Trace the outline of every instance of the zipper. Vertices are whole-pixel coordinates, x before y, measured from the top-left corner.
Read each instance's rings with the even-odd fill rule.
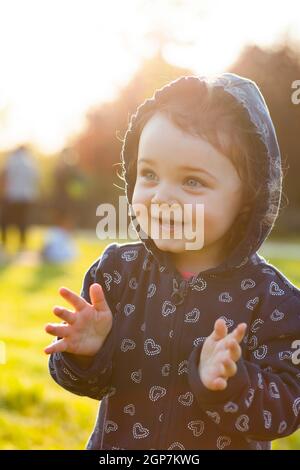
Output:
[[[178,281],[176,277],[174,277],[173,280],[173,291],[171,295],[171,300],[175,306],[180,305],[184,302],[184,298],[185,298],[188,292],[189,283],[187,279],[182,279]]]
[[[205,281],[205,277],[198,278],[200,277],[196,275],[190,279],[186,279],[180,278],[179,280],[177,276],[176,275],[173,279],[173,291],[171,295],[172,302],[176,305],[180,305],[184,302],[184,298],[188,295],[189,288],[194,288],[195,284],[197,284],[197,280],[201,279],[202,282]],[[211,274],[206,277],[209,278],[214,277],[216,276]]]
[[[180,343],[182,332],[182,328],[180,328],[180,324],[183,314],[178,311],[178,306],[182,306],[181,308],[183,311],[184,302],[190,286],[192,285],[190,281],[182,278],[174,277],[173,280],[173,291],[171,295],[171,300],[177,308],[173,327],[174,335],[172,339],[173,345],[171,348],[171,355],[170,359],[172,376],[168,386],[170,393],[169,406],[164,415],[164,426],[165,432],[161,433],[165,437],[160,446],[161,449],[167,450],[167,441],[169,437],[170,421],[173,409],[173,399],[175,399],[175,385],[177,378],[177,366],[178,357],[176,344]]]
[[[181,320],[181,316],[176,309],[176,316],[174,324],[174,335],[172,339],[174,342],[171,348],[171,355],[170,359],[171,367],[171,375],[173,372],[173,377],[172,375],[168,386],[170,391],[169,406],[164,415],[164,426],[165,432],[160,433],[165,437],[162,442],[159,448],[167,450],[167,443],[169,438],[170,420],[171,415],[172,417],[173,403],[173,399],[175,399],[175,388],[174,386],[176,382],[177,378],[177,370],[176,366],[178,357],[177,352],[178,348],[175,346],[181,339],[182,328],[177,328],[180,326],[179,321]],[[182,305],[184,301],[179,304]]]
[[[181,307],[182,312],[176,311],[176,315],[174,323],[174,331],[175,335],[173,337],[174,342],[171,351],[170,363],[173,368],[171,366],[171,373],[174,372],[169,383],[170,396],[169,403],[169,407],[164,415],[164,420],[165,424],[163,430],[162,435],[165,435],[165,439],[162,442],[164,450],[167,450],[167,444],[169,437],[170,423],[170,419],[172,416],[173,406],[175,406],[172,399],[175,399],[175,388],[174,386],[178,377],[177,374],[177,369],[173,370],[177,364],[179,347],[176,347],[176,344],[180,344],[183,328],[181,327],[181,321],[183,317],[183,310],[186,305],[185,299],[189,291],[197,282],[198,276],[195,276],[188,280],[176,277],[173,278],[173,291],[171,295],[171,300],[173,297],[173,303],[177,306]],[[206,277],[213,277],[213,274]],[[172,354],[173,349],[174,353]]]

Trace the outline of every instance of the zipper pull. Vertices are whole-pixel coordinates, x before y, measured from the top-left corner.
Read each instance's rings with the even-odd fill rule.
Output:
[[[184,301],[185,296],[187,295],[188,289],[188,281],[184,279],[179,282],[178,282],[176,278],[173,278],[173,291],[171,295],[171,298],[174,305],[181,305]]]

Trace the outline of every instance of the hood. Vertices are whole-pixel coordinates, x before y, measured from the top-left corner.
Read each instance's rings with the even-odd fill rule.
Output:
[[[125,181],[125,190],[128,203],[131,210],[131,220],[140,231],[131,206],[133,190],[135,181],[130,181],[128,168],[132,158],[136,158],[138,142],[138,137],[135,124],[142,114],[156,106],[163,101],[165,96],[176,91],[176,87],[182,85],[182,81],[190,82],[192,86],[198,80],[206,82],[211,87],[222,87],[225,92],[231,94],[246,110],[257,131],[257,133],[263,144],[255,154],[255,158],[260,177],[264,179],[263,189],[252,208],[247,227],[243,237],[220,265],[199,273],[199,276],[208,275],[215,277],[232,271],[250,262],[252,257],[257,257],[256,253],[271,231],[278,215],[281,200],[282,186],[281,156],[276,135],[269,111],[263,96],[255,82],[249,79],[233,73],[223,73],[214,77],[196,76],[183,76],[169,83],[155,92],[153,96],[142,103],[131,117],[129,125],[124,137],[121,155]],[[154,256],[158,262],[161,271],[170,270],[175,276],[176,270],[168,253],[159,249],[150,237],[145,238],[139,237],[146,247],[149,256]]]

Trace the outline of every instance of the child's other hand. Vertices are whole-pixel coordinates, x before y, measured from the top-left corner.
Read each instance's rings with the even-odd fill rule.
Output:
[[[227,379],[236,374],[237,368],[236,363],[241,356],[241,348],[239,344],[243,339],[247,327],[247,323],[241,323],[229,334],[224,320],[220,318],[215,321],[213,333],[206,338],[201,352],[199,364],[199,372],[202,383],[209,389],[214,391],[219,390],[224,390],[227,386]]]
[[[53,308],[53,313],[64,321],[61,323],[48,323],[45,327],[45,331],[50,334],[61,338],[44,349],[45,354],[51,354],[55,352],[67,352],[85,356],[93,356],[100,349],[112,327],[113,316],[106,302],[103,290],[100,284],[95,283],[90,286],[90,292],[91,304],[80,296],[65,287],[59,289],[59,294],[74,307],[75,311],[57,306]]]

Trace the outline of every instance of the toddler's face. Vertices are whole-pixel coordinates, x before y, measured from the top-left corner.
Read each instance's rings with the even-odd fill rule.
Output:
[[[187,213],[183,226],[183,235],[181,239],[176,239],[174,232],[170,231],[170,237],[160,236],[153,239],[159,249],[176,253],[180,253],[186,250],[186,243],[191,243],[191,239],[185,237],[185,225],[190,224],[191,229],[195,233],[202,229],[204,220],[204,247],[210,244],[219,243],[230,228],[242,206],[242,183],[232,162],[209,143],[198,136],[193,136],[184,132],[178,128],[165,116],[157,111],[147,122],[142,131],[139,142],[137,166],[137,177],[132,200],[133,206],[143,204],[146,208],[148,220],[137,211],[137,219],[144,231],[151,236],[151,225],[161,227],[160,219],[155,216],[151,218],[151,205],[180,207],[183,212],[185,203],[190,205],[191,211]],[[204,218],[197,217],[196,204],[202,204],[204,208]],[[171,219],[176,220],[176,213]],[[179,223],[181,228],[181,219]]]

